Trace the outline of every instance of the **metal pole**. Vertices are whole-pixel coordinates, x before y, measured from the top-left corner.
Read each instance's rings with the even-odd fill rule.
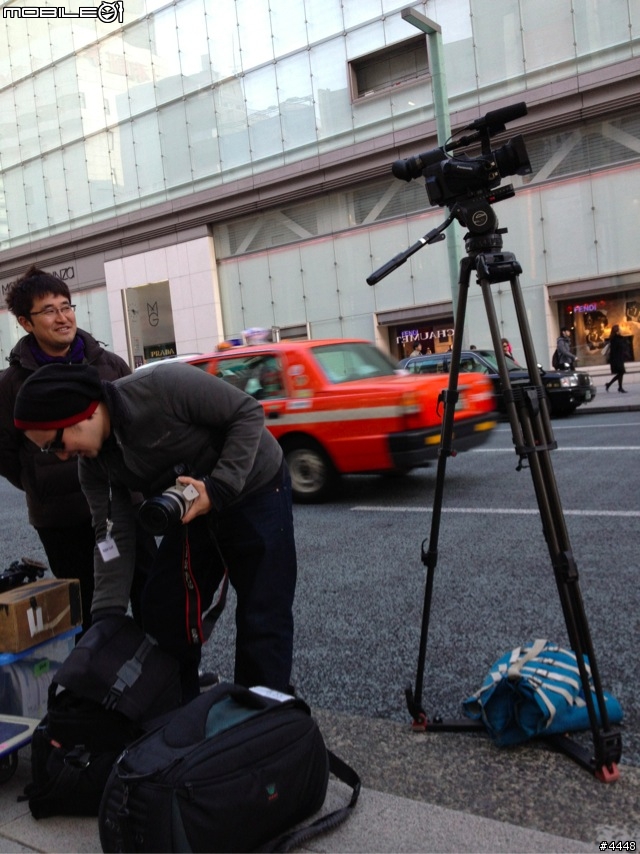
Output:
[[[446,77],[444,62],[441,26],[410,6],[401,10],[401,17],[408,22],[426,34],[430,61],[434,109],[438,144],[442,147],[449,139],[451,134]],[[457,226],[454,222],[452,232],[447,240],[448,263],[450,275],[452,300],[454,311],[458,301],[459,289],[458,276],[460,261]],[[463,341],[466,332],[462,329]]]

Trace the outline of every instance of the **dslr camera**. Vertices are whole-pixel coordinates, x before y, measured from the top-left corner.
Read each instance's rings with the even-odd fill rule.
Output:
[[[145,500],[139,507],[139,519],[142,526],[150,533],[156,536],[161,536],[172,526],[179,523],[192,505],[194,500],[198,497],[198,491],[192,484],[186,485],[176,480],[175,484],[158,495]],[[186,474],[186,468],[183,472],[182,467],[176,467],[177,475]]]

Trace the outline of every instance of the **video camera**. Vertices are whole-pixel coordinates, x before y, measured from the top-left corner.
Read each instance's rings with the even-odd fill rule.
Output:
[[[462,129],[475,132],[440,147],[404,160],[397,160],[392,165],[392,173],[397,178],[407,181],[423,176],[429,200],[433,205],[450,206],[465,198],[480,198],[493,202],[514,195],[513,187],[509,186],[497,192],[490,192],[499,185],[502,178],[513,174],[526,175],[532,172],[523,136],[518,135],[493,152],[489,141],[492,136],[505,130],[506,123],[527,114],[527,108],[524,101],[510,106],[488,112],[483,118],[476,120]],[[464,154],[450,158],[446,152],[478,143],[482,143],[482,154],[473,159]]]
[[[46,565],[36,560],[28,558],[22,558],[21,560],[12,562],[8,568],[0,572],[0,593],[5,592],[9,590],[34,581],[38,578],[42,578],[47,568]]]

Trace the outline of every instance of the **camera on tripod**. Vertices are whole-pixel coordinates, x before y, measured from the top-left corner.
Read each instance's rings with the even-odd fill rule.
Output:
[[[512,196],[514,192],[512,187],[505,187],[502,192],[491,193],[492,189],[498,187],[503,177],[516,174],[525,175],[532,172],[523,136],[518,135],[493,152],[489,140],[494,135],[505,130],[505,123],[527,114],[527,108],[524,101],[508,107],[488,112],[484,117],[469,124],[462,130],[471,130],[475,132],[443,146],[392,164],[392,172],[395,177],[407,181],[423,176],[429,200],[433,205],[450,206],[466,196],[470,198],[479,197],[491,202]],[[447,156],[447,152],[477,143],[482,142],[482,154],[473,158],[463,154],[456,157]]]
[[[177,479],[175,483],[159,495],[146,499],[140,506],[138,513],[139,520],[144,529],[156,536],[160,536],[166,532],[168,528],[180,522],[188,511],[199,494],[196,488],[191,484],[182,484]],[[178,476],[187,474],[187,466],[176,466],[174,470]]]

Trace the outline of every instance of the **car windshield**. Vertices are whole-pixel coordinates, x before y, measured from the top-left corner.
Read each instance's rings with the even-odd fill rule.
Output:
[[[498,374],[498,367],[494,350],[479,350],[478,352],[492,367],[494,372]],[[526,370],[511,357],[505,354],[505,359],[508,371],[519,371]]]
[[[392,360],[374,346],[364,342],[356,343],[339,343],[314,347],[313,353],[329,381],[333,383],[341,383],[383,376],[393,376],[396,371],[395,365]]]

